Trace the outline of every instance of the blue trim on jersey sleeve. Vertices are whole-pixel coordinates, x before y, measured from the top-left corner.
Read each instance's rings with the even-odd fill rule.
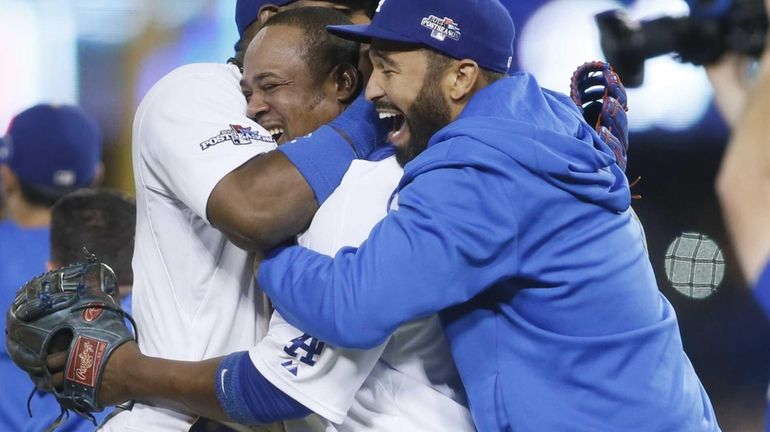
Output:
[[[278,148],[298,169],[312,189],[319,204],[323,203],[340,183],[350,164],[357,157],[347,140],[340,135],[336,130],[329,126],[323,126],[310,135],[297,139]]]
[[[770,260],[769,260],[757,281],[752,291],[755,299],[761,307],[767,317],[770,318]]]
[[[300,404],[273,385],[257,370],[251,361],[248,352],[244,351],[231,354],[225,357],[220,364],[216,376],[216,387],[217,397],[221,407],[230,418],[238,423],[247,425],[260,424],[266,424],[305,417],[313,412]]]

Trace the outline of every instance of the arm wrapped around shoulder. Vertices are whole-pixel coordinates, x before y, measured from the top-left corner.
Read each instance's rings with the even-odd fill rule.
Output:
[[[628,124],[626,112],[628,111],[626,90],[617,74],[609,64],[599,61],[583,63],[573,74],[571,81],[571,88],[570,95],[573,100],[582,110],[584,119],[595,128],[600,137],[612,150],[616,157],[618,165],[625,171],[627,163],[628,137]]]
[[[62,415],[67,410],[72,410],[84,417],[90,418],[89,413],[100,411],[104,408],[98,405],[98,393],[105,364],[115,349],[124,343],[135,339],[125,322],[126,317],[133,322],[121,308],[119,303],[117,278],[111,268],[92,257],[89,262],[60,268],[34,278],[19,289],[7,314],[6,343],[8,353],[16,365],[28,373],[37,390],[53,393],[62,408]],[[49,354],[67,351],[67,359],[63,374],[63,386],[55,389],[46,361]]]

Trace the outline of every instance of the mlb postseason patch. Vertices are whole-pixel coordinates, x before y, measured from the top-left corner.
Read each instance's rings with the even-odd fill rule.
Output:
[[[235,145],[248,145],[257,142],[273,143],[274,141],[270,135],[263,135],[258,131],[254,131],[249,127],[245,127],[238,125],[230,125],[230,129],[221,131],[218,135],[206,140],[200,144],[201,150],[206,150],[209,148],[224,142],[229,141]]]
[[[439,41],[444,41],[448,38],[458,42],[461,36],[459,24],[455,23],[453,19],[447,17],[441,18],[434,15],[427,16],[429,17],[424,17],[421,21],[421,26],[431,30],[431,37]]]

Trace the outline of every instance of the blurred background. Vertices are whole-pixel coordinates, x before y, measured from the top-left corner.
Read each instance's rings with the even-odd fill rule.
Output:
[[[768,382],[770,378],[770,328],[742,280],[725,232],[714,192],[714,180],[729,132],[713,104],[713,93],[702,67],[679,62],[670,54],[646,61],[644,85],[629,91],[631,138],[628,173],[630,179],[642,178],[631,191],[642,196],[633,203],[646,229],[650,254],[662,291],[677,309],[686,350],[713,401],[720,424],[725,431],[763,431]],[[0,132],[4,132],[15,113],[39,102],[76,103],[97,117],[105,134],[106,185],[133,193],[130,154],[130,137],[133,114],[144,94],[159,78],[180,65],[195,62],[225,62],[237,37],[233,16],[235,0],[0,0]],[[514,68],[534,73],[542,86],[567,93],[572,72],[585,61],[603,59],[594,14],[611,9],[624,8],[633,19],[686,15],[689,9],[683,0],[506,0],[518,30]],[[683,233],[706,236],[715,242],[707,244],[712,266],[711,282],[703,285],[672,283],[664,269],[672,264],[670,247],[681,244]]]

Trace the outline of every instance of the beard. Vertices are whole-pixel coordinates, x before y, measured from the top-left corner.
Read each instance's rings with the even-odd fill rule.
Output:
[[[439,130],[451,122],[450,108],[439,87],[439,74],[430,73],[425,76],[421,90],[412,105],[404,115],[410,131],[410,138],[406,148],[396,148],[396,159],[402,167],[415,158],[426,149],[430,138]]]

